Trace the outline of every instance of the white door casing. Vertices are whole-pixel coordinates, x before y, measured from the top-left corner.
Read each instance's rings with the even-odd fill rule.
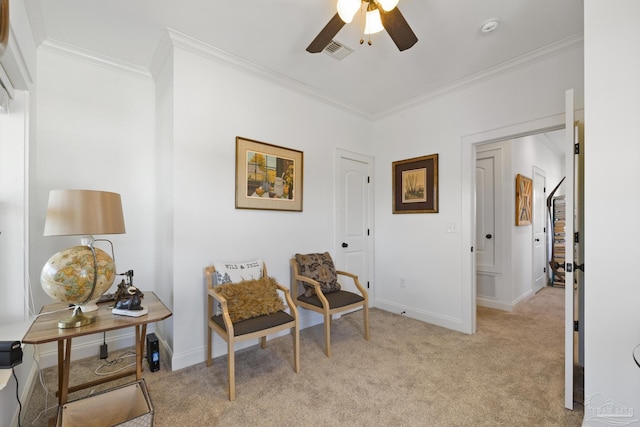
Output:
[[[343,150],[336,150],[336,231],[335,260],[337,268],[356,274],[364,287],[369,289],[369,302],[373,300],[371,287],[373,246],[372,187],[371,179],[373,166],[373,158]],[[354,285],[345,280],[345,290],[357,291]]]
[[[573,239],[575,206],[574,201],[574,182],[575,166],[574,162],[575,138],[575,132],[574,125],[575,121],[573,89],[565,91],[565,171],[566,175],[565,186],[565,233],[567,237],[565,245],[565,261],[568,265],[565,269],[565,392],[565,407],[573,410],[574,372],[574,275],[572,266],[574,258],[574,250]]]
[[[546,175],[543,170],[534,166],[533,171],[533,219],[532,223],[533,231],[533,265],[532,269],[533,273],[533,293],[537,292],[547,285],[547,267],[546,244],[547,213],[546,208]]]

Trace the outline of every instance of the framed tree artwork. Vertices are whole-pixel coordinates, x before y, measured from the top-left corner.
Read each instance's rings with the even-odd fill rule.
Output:
[[[531,225],[532,215],[532,179],[526,177],[520,174],[517,174],[516,179],[516,198],[515,225],[518,226]]]
[[[438,154],[430,155],[393,162],[392,164],[393,214],[413,213],[438,213]]]

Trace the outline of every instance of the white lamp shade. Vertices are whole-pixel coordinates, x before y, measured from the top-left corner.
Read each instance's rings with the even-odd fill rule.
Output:
[[[372,34],[377,33],[385,29],[382,24],[379,10],[377,8],[367,12],[366,17],[366,21],[364,34]]]
[[[83,235],[124,234],[125,228],[120,194],[110,192],[89,190],[50,190],[48,205],[44,231],[44,236]]]
[[[387,12],[395,8],[400,0],[377,0],[377,2],[383,9],[383,10]]]
[[[360,9],[361,5],[361,0],[338,0],[337,5],[337,10],[340,17],[345,23],[350,23],[358,10]]]

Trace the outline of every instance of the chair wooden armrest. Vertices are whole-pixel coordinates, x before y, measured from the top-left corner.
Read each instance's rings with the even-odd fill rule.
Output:
[[[298,281],[304,282],[309,284],[313,286],[317,294],[322,293],[320,285],[317,281],[307,277],[301,275],[297,273],[297,268],[294,268],[294,279],[295,277],[294,286],[294,297],[296,298],[301,293],[298,289]]]
[[[296,306],[291,296],[289,289],[278,283],[276,285],[279,290],[283,292],[286,301],[289,308],[290,312],[291,315],[297,318],[298,314]]]
[[[226,298],[217,292],[216,288],[209,288],[207,291],[209,298],[220,301],[221,307],[221,314],[227,330],[232,337],[234,332],[233,326],[233,322],[231,320],[228,309],[228,304]],[[209,319],[215,315],[215,303],[214,301],[208,314]]]
[[[367,295],[367,293],[364,287],[360,282],[359,279],[358,275],[349,272],[338,270],[336,270],[336,274],[352,278],[356,287],[365,298]]]

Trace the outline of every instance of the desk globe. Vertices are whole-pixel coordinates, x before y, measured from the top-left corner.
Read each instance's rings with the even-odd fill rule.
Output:
[[[100,249],[93,247],[96,257],[94,258],[91,247],[87,246],[74,246],[55,254],[47,261],[42,270],[40,279],[43,290],[53,299],[60,302],[76,305],[73,316],[59,320],[59,328],[68,328],[82,326],[93,322],[93,317],[82,314],[82,311],[90,311],[87,306],[92,300],[96,300],[111,287],[115,279],[116,274],[114,261],[107,253]],[[94,286],[94,273],[97,269]],[[81,310],[84,305],[85,310]]]

